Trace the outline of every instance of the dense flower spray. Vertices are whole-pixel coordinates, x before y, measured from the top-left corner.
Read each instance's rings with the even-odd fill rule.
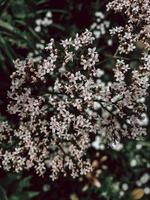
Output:
[[[125,0],[127,1],[121,0],[114,0],[107,5],[107,9],[110,10],[114,10],[115,12],[119,12],[123,14],[125,17],[127,22],[123,28],[123,26],[117,27],[111,30],[112,35],[116,34],[118,35],[119,43],[118,52],[123,53],[127,54],[131,52],[137,47],[138,43],[142,44],[144,48],[148,49],[150,48],[149,44],[147,40],[150,39],[150,1],[148,0]]]
[[[114,70],[114,81],[111,83],[104,83],[101,78],[102,72],[98,65],[99,57],[96,48],[92,47],[94,39],[91,33],[87,30],[80,35],[76,34],[75,38],[70,38],[62,41],[58,45],[52,38],[46,48],[46,55],[40,63],[35,63],[31,57],[24,61],[16,60],[15,65],[16,70],[11,77],[12,81],[10,89],[8,93],[9,102],[8,107],[8,112],[17,118],[15,125],[5,121],[0,124],[0,140],[1,144],[0,155],[1,165],[4,169],[9,170],[13,168],[17,172],[27,169],[35,169],[36,173],[42,176],[47,170],[53,180],[57,178],[60,173],[67,175],[68,171],[74,177],[88,173],[91,169],[91,165],[85,155],[86,151],[90,145],[90,137],[94,135],[98,135],[109,141],[120,141],[123,137],[135,138],[146,134],[146,129],[141,123],[141,116],[146,113],[145,99],[148,94],[147,90],[149,86],[148,81],[150,70],[149,64],[150,62],[149,48],[147,40],[148,35],[147,30],[148,23],[143,15],[144,22],[140,32],[136,38],[130,26],[125,32],[123,28],[116,28],[110,32],[118,34],[119,40],[118,54],[126,53],[133,51],[137,42],[142,41],[144,45],[145,52],[139,61],[139,67],[135,69],[131,68],[129,63],[121,58],[117,60]],[[132,5],[132,1],[128,1],[128,5],[122,3],[125,1],[116,0],[107,5],[109,10],[111,8],[117,11],[124,11],[129,18],[129,22],[134,28],[134,20],[129,16],[133,13],[128,11]],[[140,23],[137,14],[136,16],[136,25]],[[116,3],[123,6],[117,9]],[[128,42],[126,42],[126,35],[128,32]]]

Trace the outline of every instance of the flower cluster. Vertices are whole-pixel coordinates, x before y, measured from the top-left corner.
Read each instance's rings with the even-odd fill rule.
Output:
[[[150,47],[148,41],[150,37],[150,1],[148,0],[125,0],[127,1],[121,0],[114,0],[108,4],[107,7],[108,10],[114,10],[115,12],[119,12],[123,14],[124,14],[127,19],[127,23],[123,28],[122,26],[114,28],[111,30],[111,34],[113,35],[117,34],[118,36],[119,42],[119,46],[118,50],[122,53],[128,54],[134,50],[138,44],[142,44],[139,46],[144,46],[144,48],[149,49]]]
[[[84,157],[85,151],[89,146],[90,134],[96,132],[96,128],[92,123],[95,117],[94,115],[89,115],[88,110],[92,109],[94,100],[96,96],[97,86],[94,82],[95,72],[95,65],[98,61],[98,55],[95,48],[92,48],[91,45],[94,39],[89,31],[87,30],[79,36],[78,33],[74,39],[67,39],[61,42],[58,49],[53,39],[49,43],[46,48],[47,56],[43,61],[35,64],[31,58],[24,61],[16,60],[15,65],[16,70],[11,76],[12,81],[8,97],[10,101],[8,107],[8,112],[17,118],[17,122],[15,127],[11,127],[7,122],[1,123],[0,127],[1,135],[0,139],[2,147],[0,153],[2,163],[1,164],[6,170],[10,170],[12,166],[17,173],[24,169],[29,169],[34,168],[39,175],[43,175],[48,167],[50,171],[50,177],[54,180],[62,172],[66,174],[69,171],[74,178],[79,174],[85,174],[91,170],[90,163]],[[9,148],[5,145],[9,140]]]
[[[110,22],[109,21],[105,19],[105,15],[101,12],[95,12],[95,22],[92,24],[90,28],[96,38],[100,38],[101,36],[106,34],[106,32],[108,29],[110,25]]]
[[[53,22],[52,18],[52,14],[51,11],[48,11],[43,19],[40,19],[40,18],[36,20],[36,25],[35,30],[36,32],[40,32],[42,28],[42,27],[46,27],[51,25]]]
[[[90,145],[91,137],[95,136],[96,134],[110,142],[120,141],[124,137],[135,138],[146,134],[146,127],[141,122],[146,114],[146,110],[145,99],[148,94],[147,90],[149,86],[148,80],[150,73],[149,62],[150,64],[150,58],[149,54],[145,52],[139,61],[139,66],[135,69],[130,66],[123,58],[118,58],[114,70],[114,79],[112,83],[104,83],[102,77],[102,72],[98,65],[99,57],[96,48],[92,47],[94,39],[91,32],[87,30],[80,35],[76,34],[75,38],[70,38],[62,41],[58,45],[52,38],[44,50],[46,50],[45,57],[37,63],[31,57],[24,61],[16,60],[15,65],[16,70],[11,76],[12,81],[8,97],[9,98],[8,111],[12,116],[16,118],[16,124],[12,125],[6,122],[0,124],[0,130],[1,134],[0,139],[1,145],[0,152],[1,164],[6,171],[14,168],[16,172],[22,171],[24,169],[35,169],[36,173],[42,176],[47,170],[53,180],[57,178],[60,173],[67,175],[68,171],[73,178],[87,173],[92,169],[89,160],[85,158],[86,151]],[[124,52],[126,53],[134,49],[131,45],[136,41],[130,41],[130,33],[133,37],[131,29],[127,37],[129,41],[126,46],[125,38],[120,41],[118,50],[120,54]],[[107,6],[115,9],[116,3],[122,3],[123,7],[119,7],[119,11],[132,7],[132,1],[128,1],[127,5],[118,0],[115,0]],[[116,32],[122,33],[123,28],[115,28]],[[143,12],[145,5],[143,0],[144,5],[138,13]],[[129,19],[131,26],[135,23],[132,19]],[[148,23],[143,16],[143,25]],[[145,39],[147,35],[142,37],[143,41],[148,43]],[[136,19],[139,24],[137,16]]]

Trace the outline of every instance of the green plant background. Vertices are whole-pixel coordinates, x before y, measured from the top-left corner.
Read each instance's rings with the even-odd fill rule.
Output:
[[[92,146],[89,152],[89,156],[98,163],[98,165],[94,173],[90,177],[82,177],[74,180],[70,177],[60,179],[54,182],[49,181],[48,175],[43,178],[37,176],[31,171],[20,174],[16,174],[12,172],[4,172],[1,168],[0,173],[0,200],[26,200],[30,199],[37,200],[116,200],[120,199],[127,200],[134,200],[138,199],[149,200],[150,196],[147,191],[150,191],[150,179],[146,183],[141,182],[141,177],[145,174],[150,176],[150,148],[149,135],[141,141],[125,141],[121,150],[115,150],[105,145],[102,150],[95,150]],[[2,121],[5,116],[5,112],[7,101],[6,93],[10,85],[10,74],[14,71],[13,62],[16,58],[25,58],[30,53],[35,51],[37,42],[38,44],[43,40],[47,43],[52,36],[57,39],[63,39],[71,36],[78,32],[82,32],[85,28],[89,28],[94,20],[94,15],[96,11],[101,11],[105,13],[105,6],[108,1],[93,0],[6,0],[0,0],[0,121]],[[113,60],[107,58],[113,54],[117,43],[114,41],[113,46],[109,47],[106,42],[109,37],[109,31],[105,36],[100,39],[96,40],[96,45],[100,54],[100,58],[106,61],[99,64],[106,73],[106,81],[111,75],[111,69],[113,65]],[[48,11],[52,11],[52,17],[53,23],[47,27],[42,28],[40,32],[35,32],[36,23],[36,19],[43,18]],[[111,21],[111,26],[123,23],[123,17],[111,14],[107,15],[106,13],[106,18]],[[123,191],[123,184],[125,184],[128,188]],[[38,52],[39,57],[43,52]],[[149,99],[146,100],[149,107]],[[98,175],[95,174],[99,171]]]

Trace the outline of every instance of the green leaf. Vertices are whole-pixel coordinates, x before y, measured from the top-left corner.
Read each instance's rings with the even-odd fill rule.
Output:
[[[0,27],[3,28],[4,28],[10,31],[14,31],[14,27],[12,26],[8,23],[1,20],[0,21]]]
[[[31,28],[33,27],[28,27],[30,26],[27,27],[29,31],[30,31],[33,36],[34,37],[39,41],[41,41],[41,39],[37,33]]]
[[[50,26],[62,31],[65,31],[65,28],[62,26],[58,24],[53,24],[55,23],[51,24]]]
[[[0,14],[1,16],[6,9],[7,9],[8,5],[8,0],[4,0],[3,2],[0,2]]]
[[[39,193],[40,192],[29,191],[28,194],[28,196],[30,199],[38,195]]]
[[[0,186],[0,200],[8,200],[8,198],[5,190]]]
[[[24,191],[26,192],[19,193],[15,195],[14,194],[11,198],[11,200],[27,200],[32,199],[38,195],[39,195],[39,192],[31,191]]]
[[[19,186],[20,189],[23,189],[29,187],[31,185],[30,181],[32,177],[33,176],[29,176],[27,177],[26,177],[20,181]]]
[[[50,12],[54,13],[67,14],[68,12],[69,11],[58,9],[44,9],[42,10],[37,10],[36,13],[37,15],[43,13],[47,13],[45,12],[52,11]]]

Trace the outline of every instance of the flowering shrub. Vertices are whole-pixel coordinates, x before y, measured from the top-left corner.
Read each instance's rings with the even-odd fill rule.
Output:
[[[7,170],[15,169],[16,173],[26,169],[35,169],[36,173],[42,176],[48,171],[52,180],[56,179],[61,172],[66,176],[69,172],[74,178],[80,175],[84,175],[91,171],[92,168],[89,161],[85,155],[86,151],[90,145],[91,137],[98,135],[108,142],[114,142],[119,141],[123,138],[137,138],[146,134],[146,124],[143,124],[143,115],[146,119],[146,111],[145,99],[148,95],[147,90],[149,86],[149,80],[150,70],[149,66],[150,60],[148,39],[150,34],[148,29],[150,20],[148,20],[149,12],[149,1],[142,1],[143,6],[139,6],[141,1],[123,1],[115,0],[108,4],[108,10],[113,9],[117,12],[124,12],[128,19],[128,21],[125,27],[116,27],[110,31],[112,35],[118,35],[118,48],[114,56],[116,60],[116,64],[113,70],[114,76],[112,82],[103,82],[103,72],[99,67],[99,57],[93,44],[94,38],[91,33],[87,30],[80,35],[76,34],[75,38],[70,38],[62,41],[58,45],[52,38],[44,50],[46,50],[45,57],[42,61],[34,62],[32,58],[28,58],[24,61],[16,60],[15,65],[16,70],[11,76],[12,81],[8,97],[9,101],[8,108],[8,112],[17,119],[15,124],[5,121],[1,123],[0,128],[1,135],[0,137],[1,145],[0,154],[2,167]],[[137,48],[139,44],[142,44],[141,53],[136,63],[136,68],[131,66],[132,56],[128,57],[128,54],[133,52]]]

